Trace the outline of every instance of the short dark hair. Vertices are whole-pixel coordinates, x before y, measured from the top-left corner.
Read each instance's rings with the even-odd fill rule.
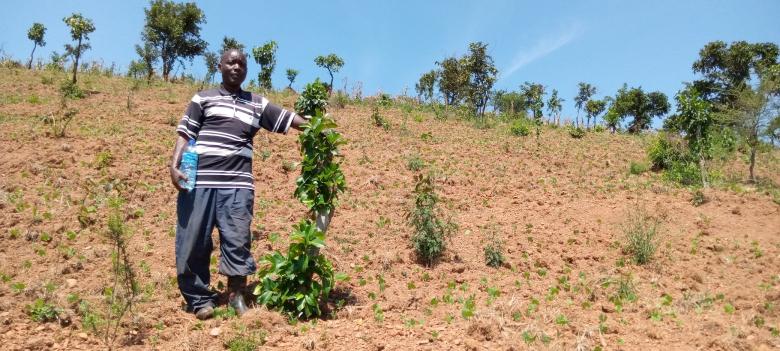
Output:
[[[247,58],[246,53],[245,53],[241,50],[237,48],[229,48],[225,50],[224,50],[220,58],[220,63],[225,61],[229,54],[234,51],[236,52],[243,58],[244,62],[247,62]]]

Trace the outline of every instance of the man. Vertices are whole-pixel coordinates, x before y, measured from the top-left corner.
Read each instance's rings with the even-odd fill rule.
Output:
[[[254,181],[252,173],[253,137],[262,128],[272,132],[287,133],[290,127],[300,130],[306,119],[269,102],[266,98],[240,89],[247,73],[247,61],[244,53],[236,48],[223,53],[217,69],[222,73],[222,83],[219,89],[206,90],[195,94],[177,128],[178,138],[173,152],[170,173],[172,183],[179,190],[177,208],[178,221],[175,248],[178,286],[190,310],[200,319],[207,319],[213,316],[217,295],[209,289],[210,277],[209,270],[210,256],[213,249],[211,234],[215,225],[219,231],[221,258],[218,273],[228,276],[228,302],[241,315],[247,310],[243,295],[247,276],[256,272],[256,265],[250,250],[251,239],[250,228],[253,215]],[[199,156],[195,188],[187,192],[178,182],[187,178],[178,168],[183,152],[190,139],[196,139],[195,149]]]

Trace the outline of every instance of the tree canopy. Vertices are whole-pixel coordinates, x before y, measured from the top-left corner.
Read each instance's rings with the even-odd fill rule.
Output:
[[[277,42],[270,40],[262,45],[253,48],[252,52],[255,60],[262,68],[258,74],[258,81],[261,87],[268,90],[272,89],[272,82],[271,77],[276,65],[276,51],[278,47]]]
[[[75,47],[67,43],[65,46],[66,55],[74,57],[74,61],[72,81],[75,84],[77,80],[77,72],[79,60],[83,52],[91,48],[91,45],[85,41],[89,40],[89,34],[95,31],[95,27],[91,19],[85,18],[79,13],[74,13],[70,16],[62,19],[70,29],[71,37],[76,43]]]
[[[207,44],[200,36],[200,26],[206,22],[205,13],[194,3],[178,3],[168,0],[151,0],[149,9],[145,9],[145,23],[142,32],[142,40],[144,44],[153,47],[158,54],[162,64],[162,77],[167,81],[175,63],[179,62],[183,64],[183,60],[191,60],[205,51]]]
[[[27,36],[29,40],[33,41],[34,45],[27,67],[28,69],[32,68],[32,63],[35,50],[38,46],[44,47],[47,44],[44,40],[44,36],[46,31],[46,27],[43,24],[35,22],[28,30]]]
[[[344,62],[342,58],[332,53],[326,56],[317,56],[314,61],[317,66],[324,68],[327,70],[330,76],[330,82],[328,87],[329,93],[332,92],[333,74],[338,72],[343,66]]]

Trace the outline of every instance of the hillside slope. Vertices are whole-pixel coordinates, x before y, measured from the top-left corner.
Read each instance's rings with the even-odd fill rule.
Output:
[[[68,103],[79,111],[62,138],[53,138],[41,118],[59,110],[58,86],[63,77],[47,72],[0,69],[0,275],[0,336],[6,349],[94,349],[102,346],[101,333],[90,330],[77,301],[87,301],[98,317],[107,309],[103,296],[111,282],[112,248],[106,237],[111,197],[121,196],[125,222],[131,235],[127,249],[142,292],[122,326],[116,345],[128,349],[221,349],[231,341],[265,337],[265,349],[521,349],[525,347],[559,349],[768,349],[780,347],[780,271],[780,207],[765,192],[734,184],[735,190],[714,189],[706,192],[710,201],[696,208],[690,203],[691,191],[663,182],[658,174],[629,175],[629,162],[644,160],[644,138],[604,133],[573,139],[563,130],[544,128],[541,139],[511,136],[502,125],[480,130],[461,120],[436,120],[432,114],[413,109],[392,108],[381,111],[391,124],[387,131],[372,124],[369,105],[353,105],[331,110],[349,143],[343,147],[343,167],[349,188],[339,202],[324,251],[339,272],[348,273],[350,280],[338,283],[328,318],[291,324],[281,314],[258,307],[243,317],[200,321],[182,311],[174,267],[175,194],[166,168],[173,145],[175,124],[197,86],[161,84],[132,91],[130,81],[83,74],[80,83],[90,92],[86,98]],[[306,210],[292,195],[298,170],[285,171],[300,159],[295,130],[285,136],[261,132],[256,138],[254,170],[257,186],[253,229],[255,258],[286,245],[288,232]],[[406,165],[416,156],[437,172],[442,210],[459,225],[442,262],[430,268],[416,263],[404,214],[413,205],[414,174]],[[653,262],[639,266],[624,251],[623,229],[630,210],[641,209],[660,221],[660,245]],[[43,297],[60,308],[71,324],[33,322],[26,306]],[[494,234],[502,240],[508,265],[495,269],[486,266],[482,248]],[[780,184],[780,167],[777,154],[761,154],[757,173]],[[271,99],[291,107],[295,97],[279,94]],[[213,275],[212,285],[221,290],[226,278]],[[745,172],[746,166],[738,161],[733,172]]]

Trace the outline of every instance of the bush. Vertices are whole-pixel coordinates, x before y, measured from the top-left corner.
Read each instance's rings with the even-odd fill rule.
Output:
[[[60,85],[60,89],[61,95],[67,98],[74,99],[80,99],[85,97],[84,91],[80,89],[76,83],[74,83],[70,80],[66,80]]]
[[[664,178],[668,180],[685,186],[696,185],[702,185],[701,171],[697,163],[693,162],[684,162],[674,162],[664,173]]]
[[[701,189],[696,189],[696,190],[692,192],[691,204],[697,207],[704,204],[708,201],[705,195]]]
[[[488,243],[484,248],[484,252],[486,264],[491,267],[496,268],[500,267],[505,261],[503,254],[503,243],[494,235]]]
[[[312,118],[304,131],[300,134],[299,139],[302,154],[301,173],[296,180],[296,188],[294,195],[315,214],[322,213],[328,213],[335,207],[338,195],[346,189],[346,182],[338,160],[340,155],[338,147],[346,142],[335,129],[337,125],[333,120],[322,115],[322,111],[318,111]]]
[[[49,322],[57,320],[61,312],[60,309],[53,305],[48,303],[44,300],[39,298],[40,299],[36,299],[32,305],[28,305],[28,313],[33,321],[41,323]]]
[[[643,162],[637,162],[631,161],[629,169],[629,173],[633,175],[638,175],[643,173],[647,171],[648,169],[648,165]]]
[[[422,160],[419,156],[415,155],[413,155],[408,159],[407,164],[407,169],[411,171],[418,171],[421,169],[425,167],[425,161]]]
[[[344,108],[346,105],[350,103],[350,99],[348,95],[343,92],[344,91],[338,90],[330,99],[330,104],[335,106],[340,109]]]
[[[276,251],[263,257],[260,262],[261,267],[258,271],[259,284],[255,287],[254,294],[258,296],[257,302],[272,308],[277,308],[296,318],[308,318],[321,315],[319,303],[327,299],[334,285],[334,274],[331,263],[324,256],[319,254],[319,250],[325,246],[325,235],[315,227],[314,223],[305,219],[295,226],[290,238],[290,243],[286,256]]]
[[[526,136],[530,134],[530,122],[525,119],[517,119],[511,124],[510,129],[510,134],[517,136]]]
[[[572,138],[579,139],[583,137],[584,137],[585,133],[586,133],[584,129],[579,127],[575,127],[570,125],[566,128],[569,134]]]
[[[375,126],[383,128],[385,130],[389,130],[390,126],[386,119],[380,114],[378,106],[374,106],[373,111],[371,116],[373,123]]]
[[[328,90],[324,84],[317,79],[314,82],[307,84],[295,103],[295,110],[300,113],[306,116],[315,116],[319,110],[324,115],[328,102]]]
[[[435,192],[434,181],[432,175],[416,175],[416,185],[414,191],[416,195],[415,206],[407,215],[410,224],[414,230],[411,240],[417,255],[420,260],[429,265],[437,261],[446,248],[445,239],[451,235],[456,226],[449,221],[445,222],[440,219],[437,210],[437,203],[439,199]]]
[[[664,133],[658,133],[658,134],[651,143],[647,151],[648,156],[651,162],[652,169],[657,171],[671,168],[673,164],[682,162],[687,160],[688,156],[687,151],[681,139],[672,137],[668,134]]]
[[[658,220],[649,216],[643,208],[638,208],[629,213],[627,221],[623,228],[626,242],[624,247],[624,251],[632,256],[634,262],[641,265],[651,261],[657,248],[658,240],[658,230],[659,224]]]

